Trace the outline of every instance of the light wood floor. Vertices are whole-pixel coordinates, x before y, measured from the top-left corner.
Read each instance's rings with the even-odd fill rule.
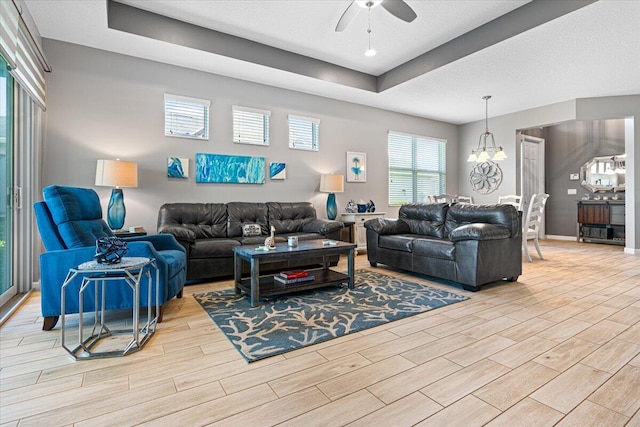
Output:
[[[75,362],[60,347],[60,331],[42,332],[38,293],[0,328],[0,426],[123,426],[132,425],[183,426],[208,425],[255,426],[285,425],[290,426],[387,426],[396,425],[479,426],[640,426],[640,257],[624,254],[621,247],[546,240],[542,248],[545,259],[523,264],[524,272],[517,283],[499,283],[474,293],[411,274],[410,280],[448,289],[471,297],[466,301],[304,349],[247,364],[190,295],[231,286],[229,281],[186,287],[184,299],[172,301],[155,336],[142,351],[120,358]],[[370,268],[364,255],[357,256],[357,268]],[[402,277],[399,273],[379,267],[377,271]]]

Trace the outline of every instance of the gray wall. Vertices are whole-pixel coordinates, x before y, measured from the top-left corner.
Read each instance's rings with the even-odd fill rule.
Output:
[[[326,194],[318,192],[320,173],[345,173],[346,151],[367,152],[368,178],[367,183],[345,183],[345,193],[337,194],[339,211],[343,211],[349,199],[374,200],[378,210],[395,217],[398,208],[388,207],[387,168],[387,132],[391,130],[447,139],[447,190],[457,193],[457,126],[449,124],[329,99],[65,43],[44,39],[44,49],[53,71],[47,78],[47,106],[44,144],[43,185],[59,184],[96,188],[105,209],[110,195],[110,188],[94,186],[96,160],[117,158],[139,162],[139,187],[124,189],[127,214],[125,227],[140,225],[155,233],[158,208],[165,202],[287,201],[312,201],[320,217],[326,217]],[[288,179],[282,181],[267,181],[262,185],[232,184],[195,184],[193,160],[197,152],[261,156],[269,161],[286,162]],[[164,137],[163,93],[208,99],[212,100],[210,140],[206,142]],[[232,104],[271,110],[271,146],[261,147],[232,143]],[[287,118],[289,113],[320,118],[320,152],[289,150]],[[189,180],[167,178],[166,165],[168,156],[190,158]]]
[[[496,192],[485,196],[474,194],[465,176],[470,172],[470,166],[466,162],[466,153],[476,146],[478,137],[484,130],[484,120],[461,125],[459,129],[459,151],[464,154],[458,160],[459,173],[459,194],[471,194],[481,203],[495,203],[499,194],[514,194],[519,193],[516,176],[518,172],[519,158],[519,148],[516,143],[516,135],[519,130],[552,125],[575,120],[584,121],[612,119],[624,119],[625,127],[624,151],[627,155],[626,168],[626,234],[625,253],[640,253],[640,190],[637,165],[640,165],[640,151],[635,146],[640,143],[640,95],[577,99],[497,117],[490,118],[489,125],[490,129],[495,135],[496,143],[503,146],[509,158],[501,165],[505,177],[501,186]],[[551,198],[566,196],[566,187],[563,195],[551,194]],[[574,230],[570,235],[576,235]]]
[[[625,136],[624,119],[612,120],[573,121],[545,128],[546,132],[545,184],[547,193],[554,195],[548,199],[546,210],[546,233],[551,235],[572,236],[576,234],[576,225],[577,211],[576,202],[586,193],[593,194],[580,185],[580,181],[571,181],[569,174],[574,173],[579,173],[580,167],[594,156],[610,156],[624,153]],[[567,189],[577,189],[577,195],[567,195]],[[620,198],[624,198],[625,193],[619,193]],[[610,196],[613,194],[599,194],[603,196]]]

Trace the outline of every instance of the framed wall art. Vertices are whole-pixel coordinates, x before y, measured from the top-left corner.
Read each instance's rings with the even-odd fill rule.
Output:
[[[286,164],[284,163],[276,162],[272,162],[270,163],[269,172],[269,176],[271,180],[285,180],[286,178]]]
[[[358,152],[346,152],[346,178],[347,182],[359,182],[363,183],[367,181],[367,177],[366,170],[367,167],[366,162],[366,153]]]
[[[168,177],[175,178],[189,178],[189,158],[170,157],[168,158],[167,173]]]
[[[230,183],[253,184],[263,184],[265,181],[265,157],[241,156],[226,155],[218,154],[196,153],[196,183]]]

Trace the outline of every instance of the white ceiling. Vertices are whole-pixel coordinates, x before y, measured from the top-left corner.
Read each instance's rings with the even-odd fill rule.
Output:
[[[493,95],[489,107],[490,115],[495,116],[577,98],[633,94],[640,94],[640,0],[601,0],[379,93],[359,89],[107,28],[107,0],[25,0],[40,33],[44,37],[323,96],[457,124],[484,119],[484,95]],[[380,6],[371,11],[372,45],[379,53],[371,58],[362,55],[367,46],[367,14],[364,9],[344,32],[337,33],[333,29],[351,0],[173,0],[118,0],[123,3],[173,18],[377,76],[413,58],[527,3],[519,0],[496,1],[482,0],[406,0],[419,16],[410,24],[394,17]]]

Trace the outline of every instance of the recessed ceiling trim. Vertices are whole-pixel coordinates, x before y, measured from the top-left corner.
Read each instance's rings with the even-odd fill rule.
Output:
[[[377,81],[375,76],[295,53],[181,21],[110,0],[107,0],[107,24],[109,28],[182,46],[290,72],[297,74],[373,92],[376,91]]]
[[[388,71],[378,77],[378,93],[432,71],[481,50],[499,43],[531,29],[593,3],[598,0],[558,0],[554,1],[542,0],[534,0],[466,33]]]

